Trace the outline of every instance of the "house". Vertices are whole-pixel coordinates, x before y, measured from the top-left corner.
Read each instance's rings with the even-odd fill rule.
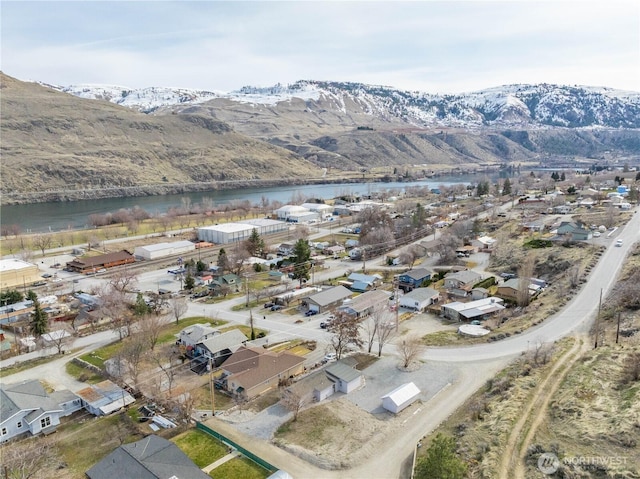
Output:
[[[336,286],[313,294],[303,299],[303,303],[307,305],[308,309],[320,313],[332,310],[341,305],[345,299],[350,298],[353,294],[351,291],[343,286]]]
[[[519,278],[512,278],[497,287],[496,296],[507,300],[518,301],[519,292],[524,285],[521,283],[526,283],[530,296],[532,296],[539,293],[544,286],[535,282],[536,281],[542,281],[543,285],[547,285],[544,281],[535,279]]]
[[[471,270],[465,270],[446,274],[444,280],[444,287],[448,293],[454,296],[467,296],[471,291],[474,285],[480,281],[483,277],[478,273]]]
[[[449,303],[442,306],[443,315],[450,320],[459,321],[483,320],[497,312],[505,309],[503,299],[496,297],[491,297],[466,303],[454,302]]]
[[[105,380],[96,384],[92,385],[77,392],[77,394],[81,399],[85,409],[96,416],[100,416],[107,415],[135,402],[135,400],[129,393],[109,380]]]
[[[238,275],[231,273],[219,276],[211,281],[207,287],[215,294],[227,294],[224,292],[239,292],[242,284],[242,279]]]
[[[184,346],[189,350],[195,349],[196,345],[215,335],[220,333],[217,329],[206,323],[196,324],[187,327],[180,331],[177,343]]]
[[[348,315],[352,317],[363,318],[371,314],[376,310],[386,305],[392,293],[382,290],[372,290],[359,295],[352,299],[345,299],[342,305],[337,308],[337,311]]]
[[[127,250],[122,250],[115,252],[82,258],[77,258],[70,262],[66,262],[66,268],[71,271],[82,273],[94,273],[100,270],[122,265],[134,263],[136,258]]]
[[[363,373],[354,368],[342,360],[331,364],[324,369],[327,376],[335,385],[335,390],[348,394],[360,387],[363,383]]]
[[[201,479],[210,479],[209,475],[205,473],[172,442],[155,435],[150,435],[138,441],[120,446],[91,468],[85,473],[88,479],[134,478],[139,479],[173,479],[178,478]]]
[[[209,361],[213,361],[214,366],[220,366],[229,356],[243,345],[247,341],[247,337],[238,329],[233,329],[227,332],[210,336],[196,344],[192,355],[198,364],[203,364],[207,368]]]
[[[358,273],[352,273],[348,276],[347,280],[353,283],[363,283],[367,289],[371,289],[376,287],[382,284],[382,278],[379,274],[369,275]]]
[[[497,240],[488,236],[483,236],[478,238],[471,241],[471,245],[475,247],[482,252],[490,252],[495,246]]]
[[[275,352],[259,348],[253,348],[242,346],[222,364],[223,375],[222,380],[226,390],[233,395],[249,399],[257,396],[267,391],[278,387],[282,382],[303,372],[305,358],[286,352]]]
[[[557,229],[555,233],[559,236],[564,237],[566,236],[569,237],[571,241],[583,241],[588,240],[592,238],[592,233],[590,229],[586,228],[584,224],[580,222],[563,221]]]
[[[416,288],[419,288],[425,281],[429,281],[431,278],[432,272],[424,268],[414,268],[398,276],[398,280],[399,282],[398,287],[404,291],[408,292]]]
[[[393,413],[397,414],[410,405],[417,399],[421,392],[413,382],[406,383],[398,387],[382,397],[382,405],[384,409]]]
[[[485,288],[480,287],[476,287],[471,290],[471,297],[472,301],[483,299],[489,297],[489,291]]]
[[[438,302],[440,298],[440,294],[438,291],[431,288],[416,288],[399,298],[399,306],[417,311],[422,311],[432,304]]]
[[[37,435],[41,433],[48,434],[55,431],[60,422],[60,418],[68,415],[82,408],[81,399],[69,391],[60,391],[49,394],[38,380],[27,380],[16,384],[0,384],[0,442],[4,442],[21,435],[26,434]]]

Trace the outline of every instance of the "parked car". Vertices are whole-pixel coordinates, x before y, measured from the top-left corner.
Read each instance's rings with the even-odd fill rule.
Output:
[[[310,316],[316,315],[318,312],[315,310],[309,310],[305,312],[305,316],[309,317]]]
[[[615,246],[617,247],[621,247],[623,243],[624,242],[620,239],[618,239],[617,241],[616,239]]]
[[[264,304],[264,308],[270,308],[274,306],[274,303],[272,302],[268,302]]]
[[[322,321],[319,326],[323,329],[327,329],[329,325],[329,322],[325,321]]]
[[[328,353],[323,357],[322,362],[322,363],[326,363],[337,359],[336,353]]]
[[[283,307],[282,305],[275,304],[270,308],[272,312],[273,311],[278,311],[284,308]]]
[[[52,276],[52,274],[46,273],[45,273],[41,275],[44,278],[51,278]]]

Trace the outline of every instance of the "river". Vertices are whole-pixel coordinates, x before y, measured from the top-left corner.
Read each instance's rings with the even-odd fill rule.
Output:
[[[43,203],[20,205],[2,206],[0,210],[0,220],[3,225],[19,225],[24,233],[44,232],[87,228],[89,215],[113,212],[138,206],[151,214],[162,213],[173,207],[181,207],[184,198],[188,198],[192,204],[202,203],[203,199],[209,199],[215,204],[223,204],[236,200],[248,200],[253,204],[259,204],[263,197],[272,202],[277,201],[288,204],[296,197],[331,199],[343,194],[369,194],[381,191],[392,191],[403,192],[407,187],[416,186],[435,188],[441,185],[476,182],[479,176],[469,175],[459,176],[444,176],[431,180],[409,182],[371,183],[355,183],[247,188],[209,191],[180,194],[139,197],[125,197],[65,202]]]

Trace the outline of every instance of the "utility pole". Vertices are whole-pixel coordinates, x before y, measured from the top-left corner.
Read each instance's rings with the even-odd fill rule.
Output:
[[[621,319],[621,313],[619,310],[618,312],[617,326],[616,335],[616,344],[620,343],[619,342],[620,325]]]
[[[212,416],[215,417],[215,397],[214,392],[215,388],[214,386],[213,369],[212,360],[210,357],[209,361],[210,383],[210,394],[211,406]]]
[[[399,277],[398,277],[396,278],[395,279],[395,287],[396,285],[395,292],[395,328],[397,333],[399,329]]]
[[[602,290],[601,288],[600,295],[599,304],[598,308],[598,312],[595,323],[595,340],[594,349],[597,349],[598,345],[599,327],[599,322],[601,310],[602,302]]]

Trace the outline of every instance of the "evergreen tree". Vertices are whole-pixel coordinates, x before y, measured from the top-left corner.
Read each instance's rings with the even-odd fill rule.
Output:
[[[219,268],[219,273],[222,274],[229,270],[229,260],[226,252],[224,248],[221,248],[219,251],[217,265]]]
[[[138,293],[136,297],[136,301],[134,307],[134,315],[140,317],[144,316],[150,313],[150,308],[145,301],[144,297],[143,297],[142,293]]]
[[[467,471],[467,465],[456,455],[456,444],[454,438],[445,436],[439,433],[434,439],[427,451],[426,456],[419,460],[416,469],[415,479],[464,479]]]
[[[561,182],[562,181],[565,181],[566,180],[566,176],[564,172],[563,172],[560,177]]]
[[[254,228],[250,236],[246,241],[245,248],[249,252],[251,256],[262,257],[265,247],[264,241],[261,237],[256,228]]]
[[[37,297],[36,293],[30,290],[27,295],[27,299],[33,302],[34,310],[31,317],[30,329],[34,336],[39,337],[46,333],[48,328],[48,321],[46,313],[42,309]]]
[[[5,305],[14,304],[19,302],[23,300],[24,298],[23,294],[18,291],[19,290],[12,290],[2,291],[0,294],[0,305]]]
[[[427,217],[426,211],[423,206],[419,203],[417,203],[416,208],[411,218],[413,227],[416,228],[421,228],[425,224]]]
[[[187,290],[191,291],[195,286],[195,279],[191,273],[187,272],[184,283],[184,288]]]
[[[294,278],[299,280],[301,286],[303,281],[309,279],[309,273],[311,266],[310,262],[311,252],[307,239],[299,239],[295,244],[293,253],[294,257]]]
[[[503,184],[502,195],[510,195],[512,191],[511,184],[508,178],[506,178]]]
[[[207,268],[207,267],[206,263],[200,260],[198,260],[196,264],[196,271],[199,273],[204,272]]]

